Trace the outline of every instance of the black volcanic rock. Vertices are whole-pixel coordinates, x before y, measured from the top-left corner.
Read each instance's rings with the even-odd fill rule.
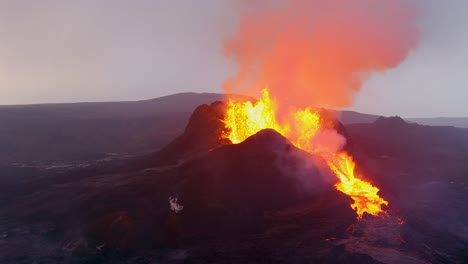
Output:
[[[262,232],[265,223],[264,214],[270,211],[281,210],[309,199],[313,200],[331,191],[336,179],[326,168],[326,164],[320,157],[314,156],[296,148],[285,138],[272,129],[261,131],[238,145],[228,145],[211,151],[205,155],[190,161],[178,168],[177,173],[179,180],[176,190],[185,209],[181,215],[186,219],[186,229],[191,230],[187,233],[204,234],[210,234],[215,237],[224,236],[230,237],[248,233]],[[331,195],[330,204],[341,204],[342,208],[337,211],[353,220],[356,214],[349,208],[349,200],[334,190],[335,195]],[[324,203],[323,208],[332,207]],[[203,225],[206,229],[199,230]]]
[[[178,249],[184,249],[185,259],[194,263],[216,263],[229,260],[229,255],[236,256],[235,262],[249,263],[268,262],[283,262],[289,259],[291,252],[317,252],[327,247],[327,237],[343,234],[348,226],[355,221],[356,214],[350,207],[350,199],[333,188],[336,178],[327,168],[324,160],[294,147],[288,140],[274,130],[268,129],[260,131],[243,142],[234,145],[219,139],[224,127],[221,120],[224,112],[224,103],[216,102],[210,105],[202,105],[194,112],[184,133],[145,164],[134,170],[108,170],[104,172],[83,172],[80,177],[63,175],[67,180],[42,185],[42,189],[34,189],[0,211],[0,218],[8,216],[8,229],[19,231],[8,238],[11,245],[31,256],[38,249],[30,245],[47,245],[52,253],[67,260],[79,257],[90,263],[133,263],[129,256],[139,256],[152,252],[160,262],[169,262],[168,252]],[[180,212],[171,211],[168,200],[170,196],[179,198],[179,203],[185,208]],[[320,256],[303,254],[296,257],[300,263],[316,261]],[[40,226],[41,232],[34,231],[36,226]],[[295,245],[305,242],[300,248]]]
[[[157,153],[156,157],[152,157],[152,162],[156,162],[159,164],[173,164],[178,162],[178,160],[186,158],[196,154],[205,152],[210,149],[219,147],[223,145],[230,144],[229,140],[222,139],[222,133],[226,130],[223,122],[226,104],[221,101],[217,101],[209,105],[203,104],[196,108],[191,116],[183,134],[178,137]]]
[[[467,201],[466,172],[468,142],[467,131],[450,127],[433,127],[402,123],[397,119],[383,119],[377,123],[352,125],[346,127],[355,144],[363,153],[356,161],[364,175],[372,179],[372,183],[381,189],[379,193],[390,202],[389,212],[396,225],[387,225],[388,218],[368,218],[349,227],[355,220],[356,214],[350,209],[350,199],[332,188],[333,180],[321,166],[321,160],[292,146],[284,137],[271,130],[261,131],[240,144],[219,144],[215,132],[203,140],[203,129],[211,130],[205,124],[219,125],[216,112],[210,106],[200,107],[180,142],[171,146],[176,160],[182,157],[180,162],[159,166],[155,157],[137,169],[129,170],[82,171],[75,176],[70,170],[57,175],[54,169],[38,172],[28,168],[5,168],[1,170],[3,187],[0,205],[0,263],[361,263],[466,263],[468,243],[466,232]],[[171,210],[167,199],[176,195],[184,209],[177,213]],[[118,162],[125,166],[128,161],[121,158]]]
[[[179,168],[178,172],[186,181],[209,182],[202,193],[216,194],[229,200],[247,200],[252,199],[251,204],[263,205],[260,207],[278,207],[282,203],[287,204],[288,200],[294,201],[303,194],[310,194],[312,190],[318,192],[331,189],[336,179],[329,171],[324,160],[320,157],[312,155],[295,147],[285,138],[277,132],[271,129],[265,129],[250,137],[240,144],[228,145],[215,149],[200,157],[191,160]]]
[[[257,237],[268,236],[268,241],[260,242],[265,244],[267,248],[277,246],[281,238],[274,234],[279,226],[295,223],[300,233],[316,229],[320,231],[311,238],[314,242],[310,246],[321,248],[327,235],[342,233],[355,220],[356,214],[350,207],[350,199],[332,188],[337,179],[328,171],[324,161],[319,157],[311,155],[293,146],[289,141],[274,130],[268,129],[261,131],[239,144],[222,146],[194,157],[177,166],[165,170],[163,176],[156,174],[151,177],[163,177],[159,180],[144,180],[138,177],[134,180],[129,180],[129,184],[136,186],[130,189],[140,190],[139,185],[145,185],[146,190],[153,189],[154,194],[141,191],[133,194],[119,193],[109,190],[100,194],[101,201],[88,201],[79,207],[86,208],[82,213],[88,215],[87,240],[96,246],[106,244],[108,249],[117,250],[136,250],[149,244],[173,248],[191,248],[194,256],[209,256],[210,243],[231,245],[221,250],[237,252],[247,259],[254,251],[244,248],[242,241]],[[177,196],[184,209],[178,213],[168,210],[168,196]],[[100,203],[109,203],[114,199],[126,199],[114,205],[99,206]],[[143,205],[147,199],[155,209],[151,213]],[[150,231],[150,236],[144,230]],[[218,257],[218,261],[224,257]]]

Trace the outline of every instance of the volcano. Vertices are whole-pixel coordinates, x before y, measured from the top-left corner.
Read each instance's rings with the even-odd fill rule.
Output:
[[[431,249],[421,248],[421,244],[430,241],[432,248],[439,244],[421,228],[430,228],[428,224],[421,225],[420,214],[402,211],[405,217],[413,215],[408,224],[396,213],[387,217],[377,217],[366,214],[358,221],[356,211],[350,207],[354,200],[334,187],[338,181],[322,156],[302,150],[274,129],[262,129],[236,145],[220,136],[226,130],[222,119],[228,103],[219,101],[195,109],[184,132],[160,151],[141,158],[128,160],[127,164],[114,164],[39,178],[21,187],[32,190],[1,209],[0,214],[3,219],[0,232],[2,241],[9,241],[0,247],[1,263],[14,263],[38,260],[42,263],[153,263],[218,263],[223,262],[250,263],[425,263],[429,260],[446,259],[457,261],[461,258],[445,258]],[[360,145],[353,145],[354,139],[330,112],[320,109],[323,126],[333,129],[346,138],[346,151],[361,157],[359,146],[372,147],[372,144],[362,144],[362,138],[356,137]],[[446,252],[456,256],[463,254],[464,242],[458,242]],[[382,133],[394,126],[383,119],[373,125],[382,127]],[[399,130],[421,128],[399,122]],[[389,194],[387,184],[382,179],[378,185]],[[448,236],[451,246],[455,238]]]
[[[140,250],[135,245],[152,244],[181,250],[187,254],[187,258],[195,263],[218,262],[229,260],[242,263],[280,262],[290,258],[291,251],[311,252],[326,251],[320,255],[305,254],[296,257],[298,262],[321,261],[330,263],[330,255],[339,253],[337,259],[348,259],[357,263],[364,259],[371,259],[358,253],[348,253],[340,246],[335,246],[329,241],[344,234],[349,226],[356,221],[356,214],[349,206],[351,199],[333,188],[336,179],[326,167],[326,162],[322,157],[308,153],[296,147],[284,137],[272,129],[262,130],[239,144],[233,144],[219,139],[219,129],[223,127],[220,116],[225,105],[219,101],[209,105],[202,105],[195,110],[184,133],[151,158],[155,163],[161,162],[165,164],[162,168],[146,169],[149,177],[165,177],[166,181],[159,180],[158,186],[153,186],[154,192],[160,194],[164,192],[167,197],[177,197],[184,210],[177,213],[169,210],[165,196],[145,199],[161,202],[159,213],[153,212],[153,219],[157,219],[159,228],[154,229],[154,222],[138,223],[137,226],[155,230],[151,242],[141,243],[143,237],[135,237],[136,231],[126,223],[127,231],[133,238],[124,240],[132,250]],[[95,244],[122,245],[122,241],[114,242],[113,232],[93,238]],[[126,218],[144,218],[138,214],[132,217],[128,212],[140,207],[138,202],[126,209]],[[101,211],[100,215],[116,214]],[[102,226],[94,230],[107,230]],[[305,243],[303,247],[296,244]]]
[[[151,164],[165,165],[177,163],[177,161],[190,157],[198,153],[202,153],[221,146],[232,144],[230,140],[222,137],[222,134],[226,132],[226,126],[223,120],[225,116],[228,105],[225,101],[217,101],[210,104],[204,104],[197,107],[191,116],[183,133],[151,158]],[[336,119],[336,113],[322,109],[317,109],[322,118],[321,123],[324,128],[336,131],[344,137],[347,143],[344,147],[345,150],[354,153],[352,141],[348,136],[345,127]],[[254,101],[252,98],[236,97],[241,102]]]
[[[325,168],[325,161],[319,156],[312,155],[297,148],[276,131],[269,129],[262,130],[241,143],[234,145],[219,139],[213,128],[219,128],[220,120],[216,113],[223,105],[222,101],[208,105],[202,105],[195,110],[184,133],[159,152],[137,163],[141,167],[133,171],[85,176],[81,173],[62,181],[60,188],[52,186],[41,192],[28,202],[16,204],[7,210],[15,226],[20,226],[30,232],[41,232],[47,234],[41,241],[40,252],[46,246],[49,254],[53,252],[67,259],[85,259],[92,261],[114,263],[136,255],[168,262],[192,261],[196,263],[218,262],[227,260],[256,263],[260,261],[278,261],[288,258],[291,250],[296,250],[296,234],[314,251],[327,246],[327,237],[341,235],[355,220],[356,214],[349,206],[351,199],[332,188],[336,181]],[[28,256],[38,254],[38,248],[17,237],[15,242]],[[176,197],[183,210],[176,212],[170,209],[169,197]],[[29,227],[30,219],[37,219],[33,228]],[[173,252],[182,252],[179,261]],[[282,245],[280,250],[276,249],[286,241],[289,245]],[[78,182],[72,177],[80,177]]]

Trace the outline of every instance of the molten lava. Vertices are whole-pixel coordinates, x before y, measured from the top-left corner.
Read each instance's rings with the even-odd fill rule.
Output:
[[[352,198],[354,202],[351,206],[357,213],[359,219],[366,213],[376,216],[385,213],[381,207],[383,205],[388,205],[388,202],[378,195],[378,188],[360,178],[355,176],[355,164],[350,155],[343,151],[335,152],[333,147],[321,146],[313,141],[323,129],[320,124],[321,116],[318,111],[314,111],[309,108],[292,111],[280,120],[277,115],[277,105],[270,97],[268,90],[263,89],[263,97],[254,103],[249,101],[245,102],[238,102],[231,99],[229,100],[224,121],[227,131],[223,136],[235,144],[239,143],[243,141],[261,130],[269,128],[275,130],[290,140],[295,146],[308,152],[322,156],[327,162],[330,169],[337,177],[340,181],[334,186],[339,190]]]
[[[357,212],[359,219],[365,213],[376,215],[383,212],[380,205],[388,205],[387,201],[380,197],[377,193],[379,189],[370,183],[356,177],[355,176],[355,164],[351,157],[345,152],[341,152],[327,160],[328,165],[333,172],[338,176],[340,181],[334,186],[340,191],[346,194],[352,198],[355,202],[350,206]]]
[[[276,105],[270,98],[268,90],[264,89],[263,92],[263,98],[260,98],[254,105],[251,101],[243,102],[237,102],[233,100],[229,100],[224,122],[229,131],[224,136],[229,139],[232,143],[236,144],[241,142],[263,129],[267,128],[271,128],[284,135],[288,129],[279,125],[276,119]]]

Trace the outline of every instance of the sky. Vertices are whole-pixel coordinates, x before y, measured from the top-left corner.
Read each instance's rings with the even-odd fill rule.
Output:
[[[0,0],[0,105],[17,104],[141,100],[182,92],[222,92],[221,83],[236,71],[234,63],[222,55],[222,42],[234,32],[237,21],[237,12],[231,1],[217,0],[54,0]],[[399,67],[373,76],[364,85],[351,109],[367,113],[386,115],[399,115],[405,117],[468,116],[468,15],[468,0],[407,0],[416,6],[421,36],[418,46]]]

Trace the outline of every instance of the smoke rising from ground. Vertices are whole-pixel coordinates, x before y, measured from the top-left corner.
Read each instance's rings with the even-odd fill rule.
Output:
[[[237,74],[224,82],[224,90],[228,93],[246,93],[257,97],[263,88],[268,87],[273,97],[279,100],[280,107],[302,108],[306,106],[314,106],[340,108],[351,106],[355,94],[372,73],[384,71],[398,66],[407,56],[411,49],[416,46],[419,35],[413,8],[401,0],[389,1],[359,0],[284,0],[272,1],[239,1],[241,13],[237,32],[224,43],[224,53],[238,64]]]

